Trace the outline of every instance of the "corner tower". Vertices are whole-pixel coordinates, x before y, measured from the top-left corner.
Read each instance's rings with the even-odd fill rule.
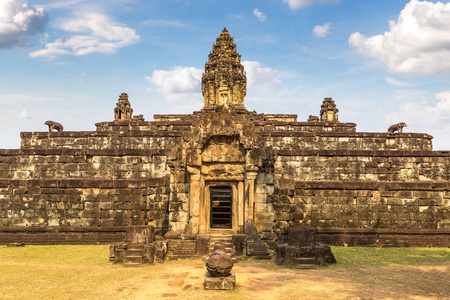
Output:
[[[122,93],[119,98],[117,105],[116,103],[116,107],[114,110],[114,119],[117,121],[131,120],[132,118],[133,109],[131,107],[130,103],[128,99],[128,95],[126,93]]]
[[[241,56],[236,51],[236,45],[233,38],[229,34],[225,27],[221,34],[216,40],[216,44],[213,45],[213,50],[208,57],[208,61],[205,65],[205,71],[202,77],[202,92],[204,99],[204,109],[211,109],[217,106],[244,108],[244,98],[246,94],[246,77],[243,65],[241,63]]]

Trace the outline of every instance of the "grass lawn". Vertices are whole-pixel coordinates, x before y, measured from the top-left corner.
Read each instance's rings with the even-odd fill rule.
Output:
[[[273,262],[243,259],[234,266],[237,282],[236,291],[204,291],[202,285],[205,272],[204,261],[200,259],[190,260],[168,261],[163,264],[152,265],[136,268],[125,268],[120,265],[114,265],[109,262],[109,245],[82,245],[80,246],[27,246],[23,248],[11,248],[0,245],[0,299],[201,299],[393,299],[450,299],[450,248],[383,248],[361,247],[331,247],[338,264],[314,270],[301,270],[276,266]]]

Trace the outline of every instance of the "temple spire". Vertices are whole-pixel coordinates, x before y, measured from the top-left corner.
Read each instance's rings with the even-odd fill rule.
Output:
[[[119,98],[117,105],[116,103],[116,107],[114,110],[115,120],[121,121],[126,120],[131,120],[132,118],[133,109],[131,107],[130,103],[128,99],[128,95],[126,93],[122,93]]]
[[[338,119],[338,114],[339,110],[337,108],[335,102],[331,99],[333,98],[324,98],[324,100],[321,106],[320,115],[320,121],[323,122],[339,122]]]
[[[216,106],[233,107],[232,106],[244,108],[244,98],[246,94],[246,77],[243,65],[241,63],[241,57],[236,51],[236,46],[233,39],[229,34],[225,27],[217,39],[212,51],[208,57],[208,61],[205,65],[205,71],[202,77],[202,93],[204,97],[204,108],[213,108]]]

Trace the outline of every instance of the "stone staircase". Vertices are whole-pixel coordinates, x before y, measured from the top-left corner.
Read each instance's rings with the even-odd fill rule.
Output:
[[[129,244],[127,247],[124,258],[124,267],[142,266],[144,262],[145,248],[144,250],[145,245],[143,244]]]
[[[216,242],[220,242],[224,244],[226,252],[231,256],[234,254],[234,249],[232,239],[232,234],[210,234],[210,242],[209,247],[210,253],[214,250],[214,245]]]
[[[316,263],[314,257],[297,257],[293,259],[293,261],[296,265],[294,266],[298,269],[318,269],[319,267]]]

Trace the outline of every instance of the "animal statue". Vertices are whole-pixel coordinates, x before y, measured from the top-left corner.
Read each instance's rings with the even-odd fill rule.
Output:
[[[403,131],[403,127],[407,127],[406,123],[400,122],[402,123],[395,124],[390,126],[388,129],[387,133],[395,133],[393,132],[398,131],[398,133],[402,133]]]
[[[307,121],[310,122],[319,122],[319,117],[317,116],[310,115]]]
[[[45,125],[48,125],[49,129],[49,132],[54,132],[52,131],[57,130],[57,132],[61,132],[63,131],[63,127],[60,123],[48,120],[48,121],[45,122]]]

